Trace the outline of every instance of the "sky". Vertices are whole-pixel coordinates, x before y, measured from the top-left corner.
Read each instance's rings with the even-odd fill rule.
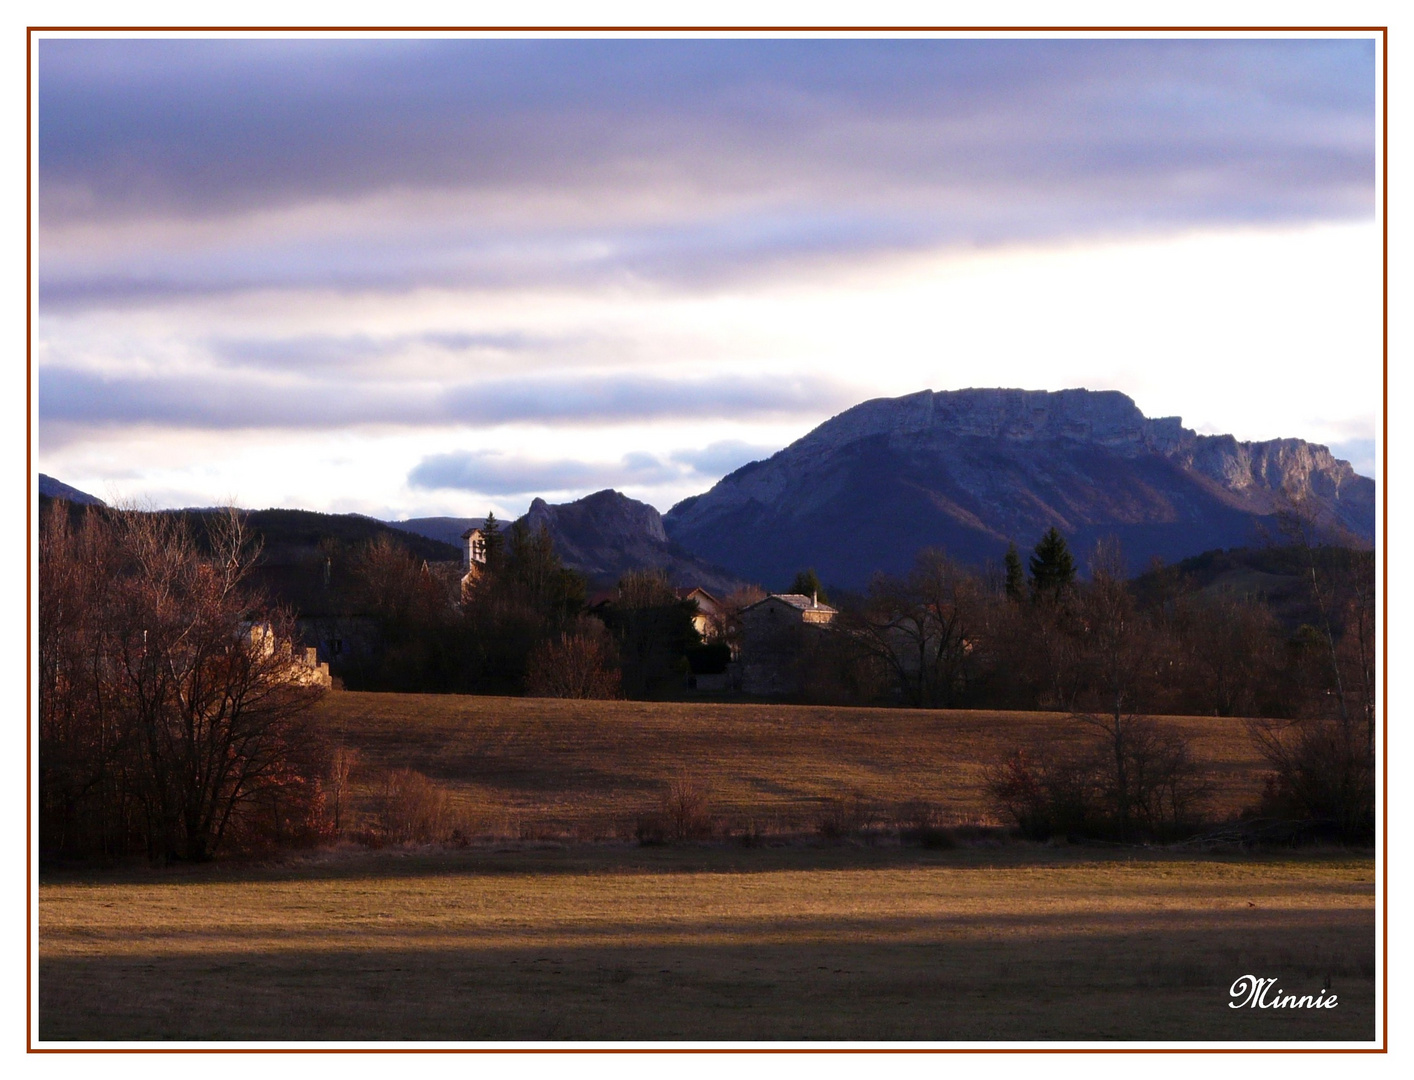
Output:
[[[748,461],[771,454],[846,407],[872,397],[979,386],[1120,389],[1149,416],[1177,415],[1200,433],[1319,441],[1373,476],[1379,416],[1381,243],[1376,213],[1375,50],[1370,39],[230,39],[49,38],[38,50],[38,470],[111,501],[154,506],[287,506],[381,517],[519,515],[536,495],[558,503],[610,486],[665,510]]]

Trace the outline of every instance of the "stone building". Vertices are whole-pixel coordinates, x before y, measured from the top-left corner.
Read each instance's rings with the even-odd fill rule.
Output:
[[[748,693],[767,695],[794,694],[800,690],[799,660],[809,641],[808,635],[827,632],[837,613],[836,609],[818,601],[818,597],[798,594],[772,594],[741,611],[741,689]]]
[[[277,655],[286,662],[284,668],[285,676],[290,682],[302,685],[315,685],[328,689],[333,685],[328,662],[319,662],[317,649],[313,647],[298,648],[288,639],[278,639],[270,623],[248,623],[243,625],[243,630],[249,641],[251,650],[263,659]]]
[[[461,535],[464,545],[462,568],[464,572],[461,582],[461,590],[463,601],[467,599],[469,593],[484,571],[486,563],[486,544],[484,532],[479,528],[472,528]]]

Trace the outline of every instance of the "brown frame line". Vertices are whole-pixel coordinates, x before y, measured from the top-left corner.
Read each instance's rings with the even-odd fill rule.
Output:
[[[25,476],[24,525],[25,764],[24,783],[25,926],[24,943],[24,1036],[26,1053],[1390,1053],[1390,716],[1390,400],[1390,29],[1387,25],[1312,27],[1236,27],[1140,25],[1121,27],[1038,25],[893,25],[832,25],[825,27],[694,25],[482,25],[478,27],[374,27],[194,25],[179,27],[96,25],[32,25],[25,27],[24,80],[24,272],[24,454]],[[34,960],[30,929],[34,926],[33,739],[34,686],[30,658],[34,651],[33,607],[34,509],[27,494],[33,474],[34,319],[33,158],[34,34],[71,33],[279,33],[496,33],[804,33],[900,34],[905,33],[1318,33],[1379,34],[1381,70],[1381,208],[1380,505],[1384,515],[1380,525],[1380,659],[1381,829],[1381,961],[1381,1046],[1270,1047],[1076,1047],[883,1047],[879,1050],[850,1047],[567,1047],[484,1049],[475,1046],[363,1047],[282,1047],[276,1046],[196,1047],[127,1046],[107,1047],[34,1046]]]

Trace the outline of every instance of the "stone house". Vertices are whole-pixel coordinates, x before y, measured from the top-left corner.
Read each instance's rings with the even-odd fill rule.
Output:
[[[808,635],[827,632],[838,611],[818,601],[818,597],[799,594],[772,594],[741,611],[741,688],[748,693],[767,695],[791,694],[799,691],[798,662],[809,640]]]
[[[287,663],[284,667],[285,676],[290,682],[302,685],[316,685],[327,689],[333,686],[328,662],[319,662],[317,647],[296,648],[289,639],[278,639],[270,623],[247,623],[242,627],[252,649],[261,659],[277,655]]]

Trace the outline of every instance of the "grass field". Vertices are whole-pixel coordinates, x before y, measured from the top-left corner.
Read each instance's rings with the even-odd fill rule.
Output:
[[[765,705],[609,703],[334,693],[321,706],[321,723],[362,756],[354,787],[366,803],[382,770],[411,766],[447,786],[481,838],[463,849],[365,849],[349,844],[272,863],[94,872],[47,871],[41,876],[39,1014],[42,1040],[408,1040],[1347,1040],[1374,1037],[1374,860],[1358,853],[1237,857],[1130,848],[1054,847],[984,838],[946,851],[901,846],[896,838],[827,843],[814,832],[825,799],[859,796],[880,807],[927,799],[958,823],[988,818],[982,769],[1014,746],[1070,730],[1056,714],[838,709]],[[644,848],[623,839],[672,777],[690,776],[710,793],[711,809],[728,828],[753,822],[769,835],[754,848],[726,841]],[[1215,815],[1232,814],[1257,796],[1262,771],[1239,720],[1179,718],[1216,783]],[[1341,1003],[1321,1011],[1229,1009],[1228,987],[1243,974],[1278,978],[1289,993],[1314,993],[1328,981]]]
[[[730,825],[754,824],[767,831],[812,830],[825,799],[861,797],[885,809],[914,799],[932,802],[954,822],[989,820],[994,812],[984,792],[983,769],[1015,747],[1045,737],[1074,738],[1076,726],[1058,713],[867,709],[747,704],[587,702],[518,698],[339,693],[327,697],[321,717],[329,730],[362,753],[363,767],[353,778],[367,793],[379,769],[411,767],[449,786],[476,831],[506,836],[562,836],[586,839],[631,836],[635,816],[654,805],[669,779],[685,774],[707,789],[711,810]],[[1194,755],[1208,767],[1215,788],[1211,814],[1231,817],[1258,798],[1264,770],[1241,720],[1229,718],[1168,717],[1191,736]]]
[[[1228,859],[1058,851],[1028,845],[988,852],[855,847],[641,849],[600,844],[552,851],[336,855],[267,870],[229,866],[121,877],[50,877],[41,885],[40,1033],[48,1039],[791,1040],[1345,1040],[1373,1038],[1374,980],[1373,866],[1368,858]],[[1246,973],[1278,977],[1289,992],[1315,993],[1326,980],[1339,997],[1337,1009],[1316,1011],[1229,1009],[1228,986]]]

